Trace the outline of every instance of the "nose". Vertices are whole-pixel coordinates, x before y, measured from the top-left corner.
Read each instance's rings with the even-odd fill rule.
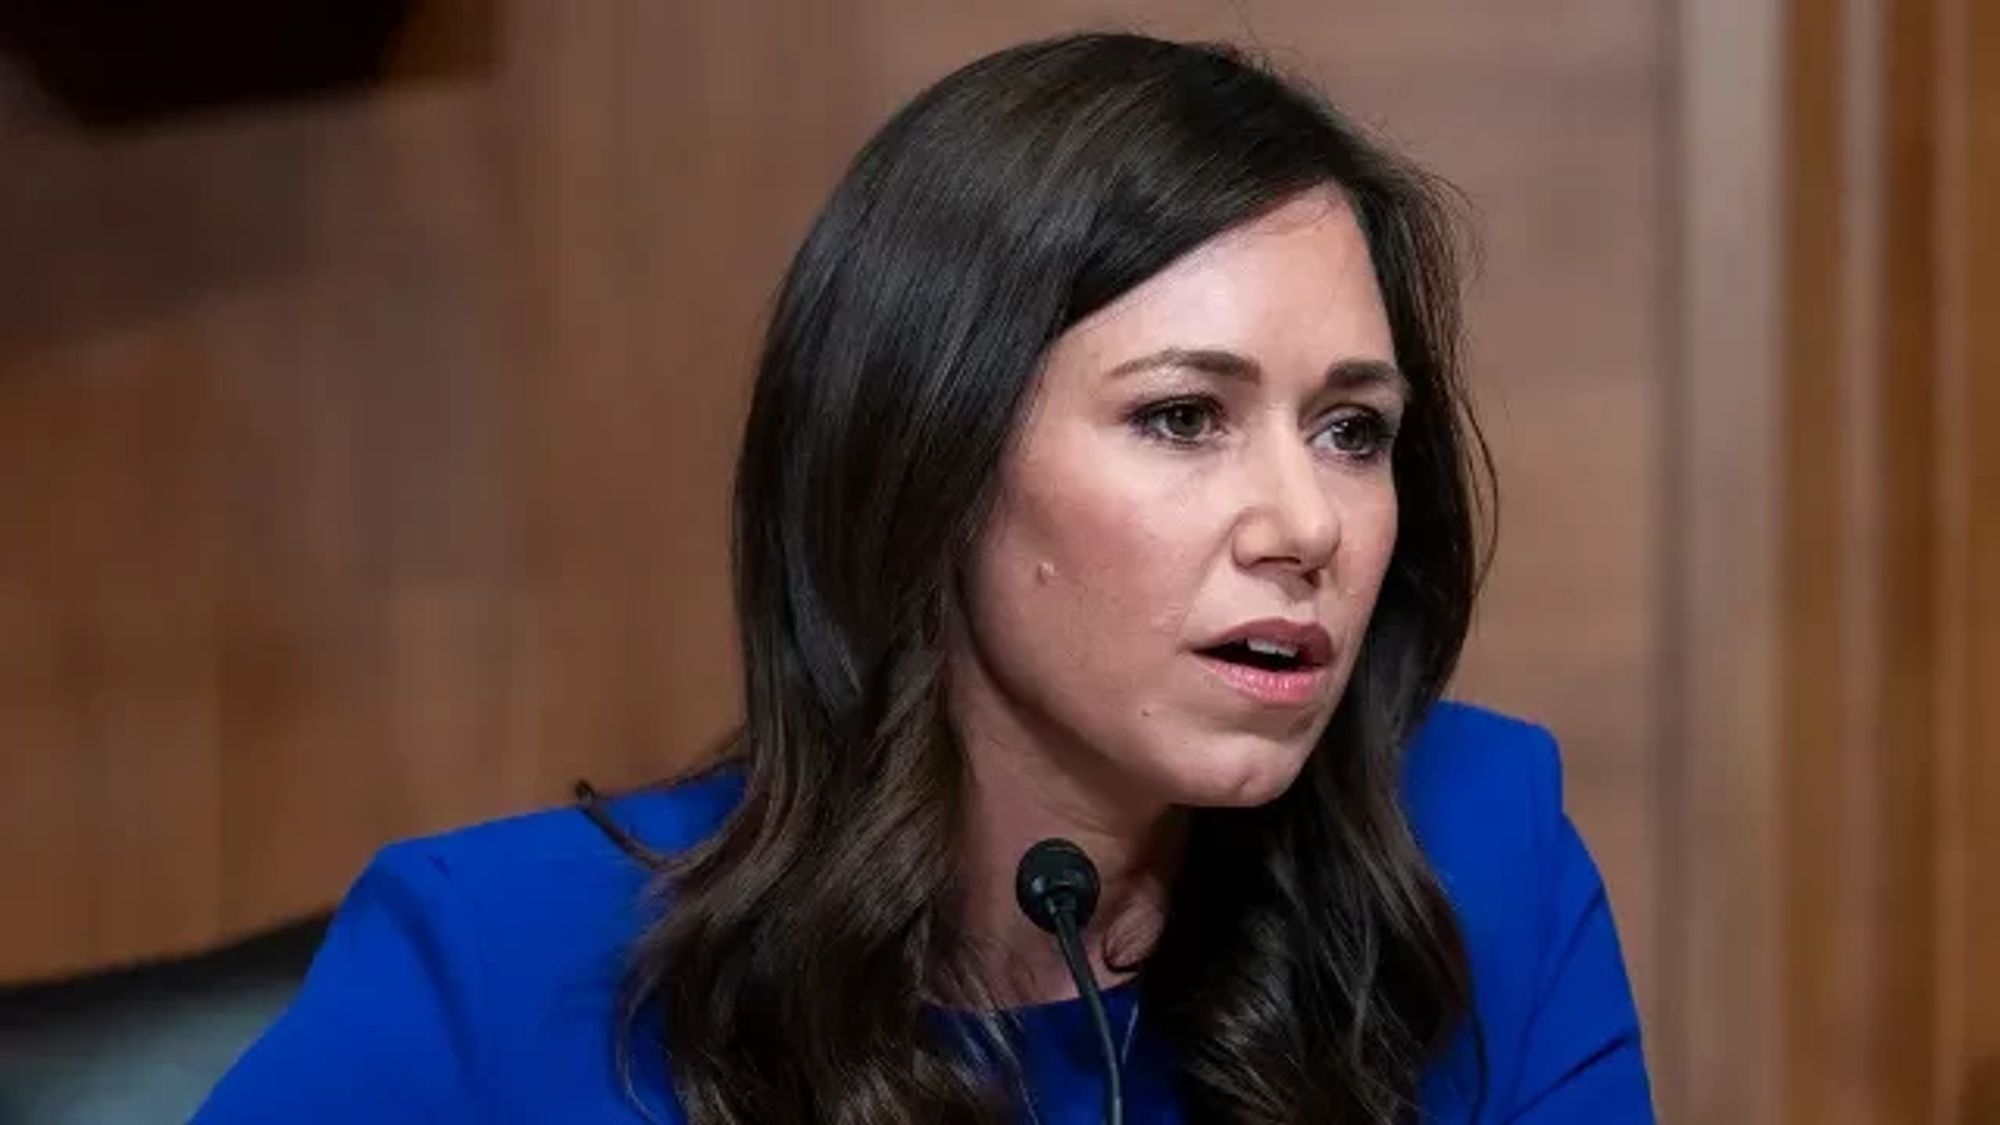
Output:
[[[1331,562],[1340,540],[1340,520],[1334,499],[1320,479],[1320,469],[1306,443],[1294,434],[1254,443],[1245,479],[1245,500],[1232,543],[1236,564],[1247,570],[1276,568],[1317,582]]]

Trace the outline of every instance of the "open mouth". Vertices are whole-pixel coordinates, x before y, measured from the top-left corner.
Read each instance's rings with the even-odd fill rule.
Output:
[[[1261,705],[1294,708],[1323,702],[1328,691],[1335,648],[1327,631],[1315,623],[1271,618],[1245,623],[1210,639],[1214,642],[1194,650],[1206,667],[1234,690]]]
[[[1313,668],[1319,666],[1308,653],[1297,647],[1259,639],[1250,639],[1230,642],[1201,650],[1202,655],[1225,663],[1274,672],[1289,672]]]

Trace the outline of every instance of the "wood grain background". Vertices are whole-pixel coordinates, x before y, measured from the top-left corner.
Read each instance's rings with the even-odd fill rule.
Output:
[[[194,950],[327,906],[384,840],[559,801],[580,774],[610,788],[662,775],[703,751],[737,706],[723,542],[725,487],[765,301],[808,220],[852,152],[902,99],[976,53],[1080,25],[1232,39],[1261,47],[1465,189],[1485,245],[1471,300],[1473,381],[1502,473],[1502,549],[1457,694],[1538,719],[1563,737],[1571,809],[1606,873],[1650,1035],[1664,1106],[1691,1121],[1819,1120],[1803,1108],[1861,1104],[1846,1121],[1993,1113],[2000,1028],[1992,962],[2000,618],[1982,562],[1997,558],[1995,402],[1994,279],[2000,95],[1969,44],[2000,44],[2000,22],[1980,0],[1469,0],[932,4],[501,0],[419,5],[382,80],[346,92],[204,109],[111,129],[83,127],[0,59],[0,834],[0,983]],[[1944,451],[1936,461],[1842,438],[1914,348],[1935,378],[1882,431]],[[1875,166],[1852,158],[1853,109],[1882,104]],[[1925,723],[1937,755],[1904,762],[1884,723]],[[1856,899],[1841,879],[1858,865],[1905,890]],[[1859,64],[1852,19],[1905,53]],[[1911,650],[1937,655],[1934,678],[1884,679]],[[1855,713],[1827,702],[1859,685]]]

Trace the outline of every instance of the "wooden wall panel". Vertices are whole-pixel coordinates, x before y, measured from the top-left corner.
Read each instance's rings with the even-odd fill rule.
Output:
[[[1943,154],[1942,109],[1959,95],[1940,82],[1941,4],[1905,2],[1795,5],[1789,83],[1792,115],[1787,487],[1784,797],[1783,1057],[1787,1120],[1818,1122],[1949,1121],[1962,1067],[1946,1014],[1968,985],[1944,951],[1953,944],[1946,856],[1955,795],[1940,786],[1968,746],[1945,741],[1952,724],[1942,693],[1963,657],[1944,642],[1963,610],[1946,605],[1948,572],[1967,565],[1951,535],[1953,476],[1948,429],[1963,424],[1949,395],[1965,378],[1948,370],[1945,250],[1965,237],[1964,213],[1946,209]]]
[[[522,3],[492,8],[495,25],[428,19],[410,55],[422,76],[343,96],[166,118],[136,129],[92,133],[64,119],[19,80],[0,88],[0,161],[32,172],[0,182],[0,446],[11,460],[0,480],[0,613],[13,626],[0,641],[8,857],[0,897],[46,905],[0,933],[0,980],[180,951],[328,904],[372,848],[393,837],[561,800],[578,774],[619,786],[672,769],[709,745],[730,720],[736,688],[724,577],[723,496],[759,318],[778,271],[849,149],[872,122],[841,108],[842,23],[822,8]],[[452,34],[477,40],[470,52],[429,40]]]
[[[1767,59],[1738,60],[1752,117],[1777,105],[1780,127],[1734,152],[1754,174],[1724,173],[1756,191],[1736,197],[1745,236],[1735,253],[1719,249],[1701,188],[1690,186],[1685,336],[1696,389],[1711,379],[1703,355],[1734,359],[1761,428],[1744,430],[1740,408],[1712,389],[1692,395],[1680,421],[1692,453],[1734,434],[1736,448],[1719,450],[1776,518],[1733,528],[1713,516],[1722,494],[1688,487],[1690,590],[1737,582],[1745,562],[1766,605],[1724,617],[1722,600],[1684,599],[1686,691],[1675,705],[1685,730],[1724,736],[1683,742],[1691,759],[1673,830],[1690,852],[1667,896],[1693,922],[1670,988],[1682,1040],[1668,1078],[1676,1107],[1694,1119],[1867,1123],[1993,1120],[1991,1029],[2000,1001],[1985,985],[2000,938],[1984,908],[1995,893],[1992,768],[2000,753],[1984,715],[1996,678],[1987,652],[1996,635],[1983,574],[1996,571],[1990,430],[2000,415],[1982,347],[1986,208],[2000,164],[1982,156],[1995,110],[1968,63],[1994,34],[1969,5],[1933,0],[1825,0],[1767,8]],[[1690,182],[1758,134],[1691,113]],[[1749,684],[1727,685],[1705,668],[1712,643],[1738,639],[1757,657],[1721,660]],[[1760,281],[1743,286],[1711,267],[1744,257]],[[1737,702],[1719,723],[1698,706],[1704,697]],[[1728,292],[1746,297],[1750,315],[1714,301]],[[1770,458],[1747,456],[1759,434],[1771,438]]]
[[[1683,348],[1687,390],[1676,408],[1683,594],[1677,599],[1673,711],[1685,764],[1671,802],[1670,834],[1685,850],[1663,894],[1688,925],[1672,950],[1666,1009],[1677,1035],[1665,1076],[1670,1110],[1686,1120],[1972,1124],[2000,1119],[2000,994],[1993,987],[2000,887],[2000,726],[1993,721],[2000,625],[1990,575],[2000,574],[2000,451],[1991,309],[2000,301],[1992,263],[2000,259],[2000,88],[1976,62],[2000,49],[2000,18],[1977,0],[1819,0],[1785,3],[1690,0],[1683,9]]]
[[[1664,817],[1662,977],[1651,1060],[1666,1121],[1759,1123],[1779,1120],[1777,985],[1785,958],[1777,943],[1780,898],[1778,796],[1792,781],[1780,772],[1781,516],[1788,502],[1779,473],[1785,423],[1782,399],[1786,128],[1781,72],[1787,33],[1784,0],[1682,0],[1676,13],[1673,265],[1674,354],[1666,423],[1671,432],[1667,538],[1661,551],[1668,607],[1661,807]]]
[[[1956,1125],[2000,1123],[2000,880],[2000,581],[2000,412],[2000,243],[2000,71],[1985,61],[2000,55],[2000,9],[1978,0],[1947,0],[1937,21],[1940,132],[1943,378],[1936,405],[1940,433],[1942,544],[1938,619],[1946,653],[1939,739],[1946,752],[1936,781],[1942,828],[1940,933],[1936,953],[1940,966],[1936,1117]]]

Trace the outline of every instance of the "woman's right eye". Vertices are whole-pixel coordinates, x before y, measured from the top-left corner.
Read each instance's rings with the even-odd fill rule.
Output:
[[[1214,403],[1198,399],[1180,399],[1154,405],[1137,412],[1134,421],[1144,435],[1176,445],[1185,446],[1197,445],[1211,436],[1219,427],[1219,413]]]

